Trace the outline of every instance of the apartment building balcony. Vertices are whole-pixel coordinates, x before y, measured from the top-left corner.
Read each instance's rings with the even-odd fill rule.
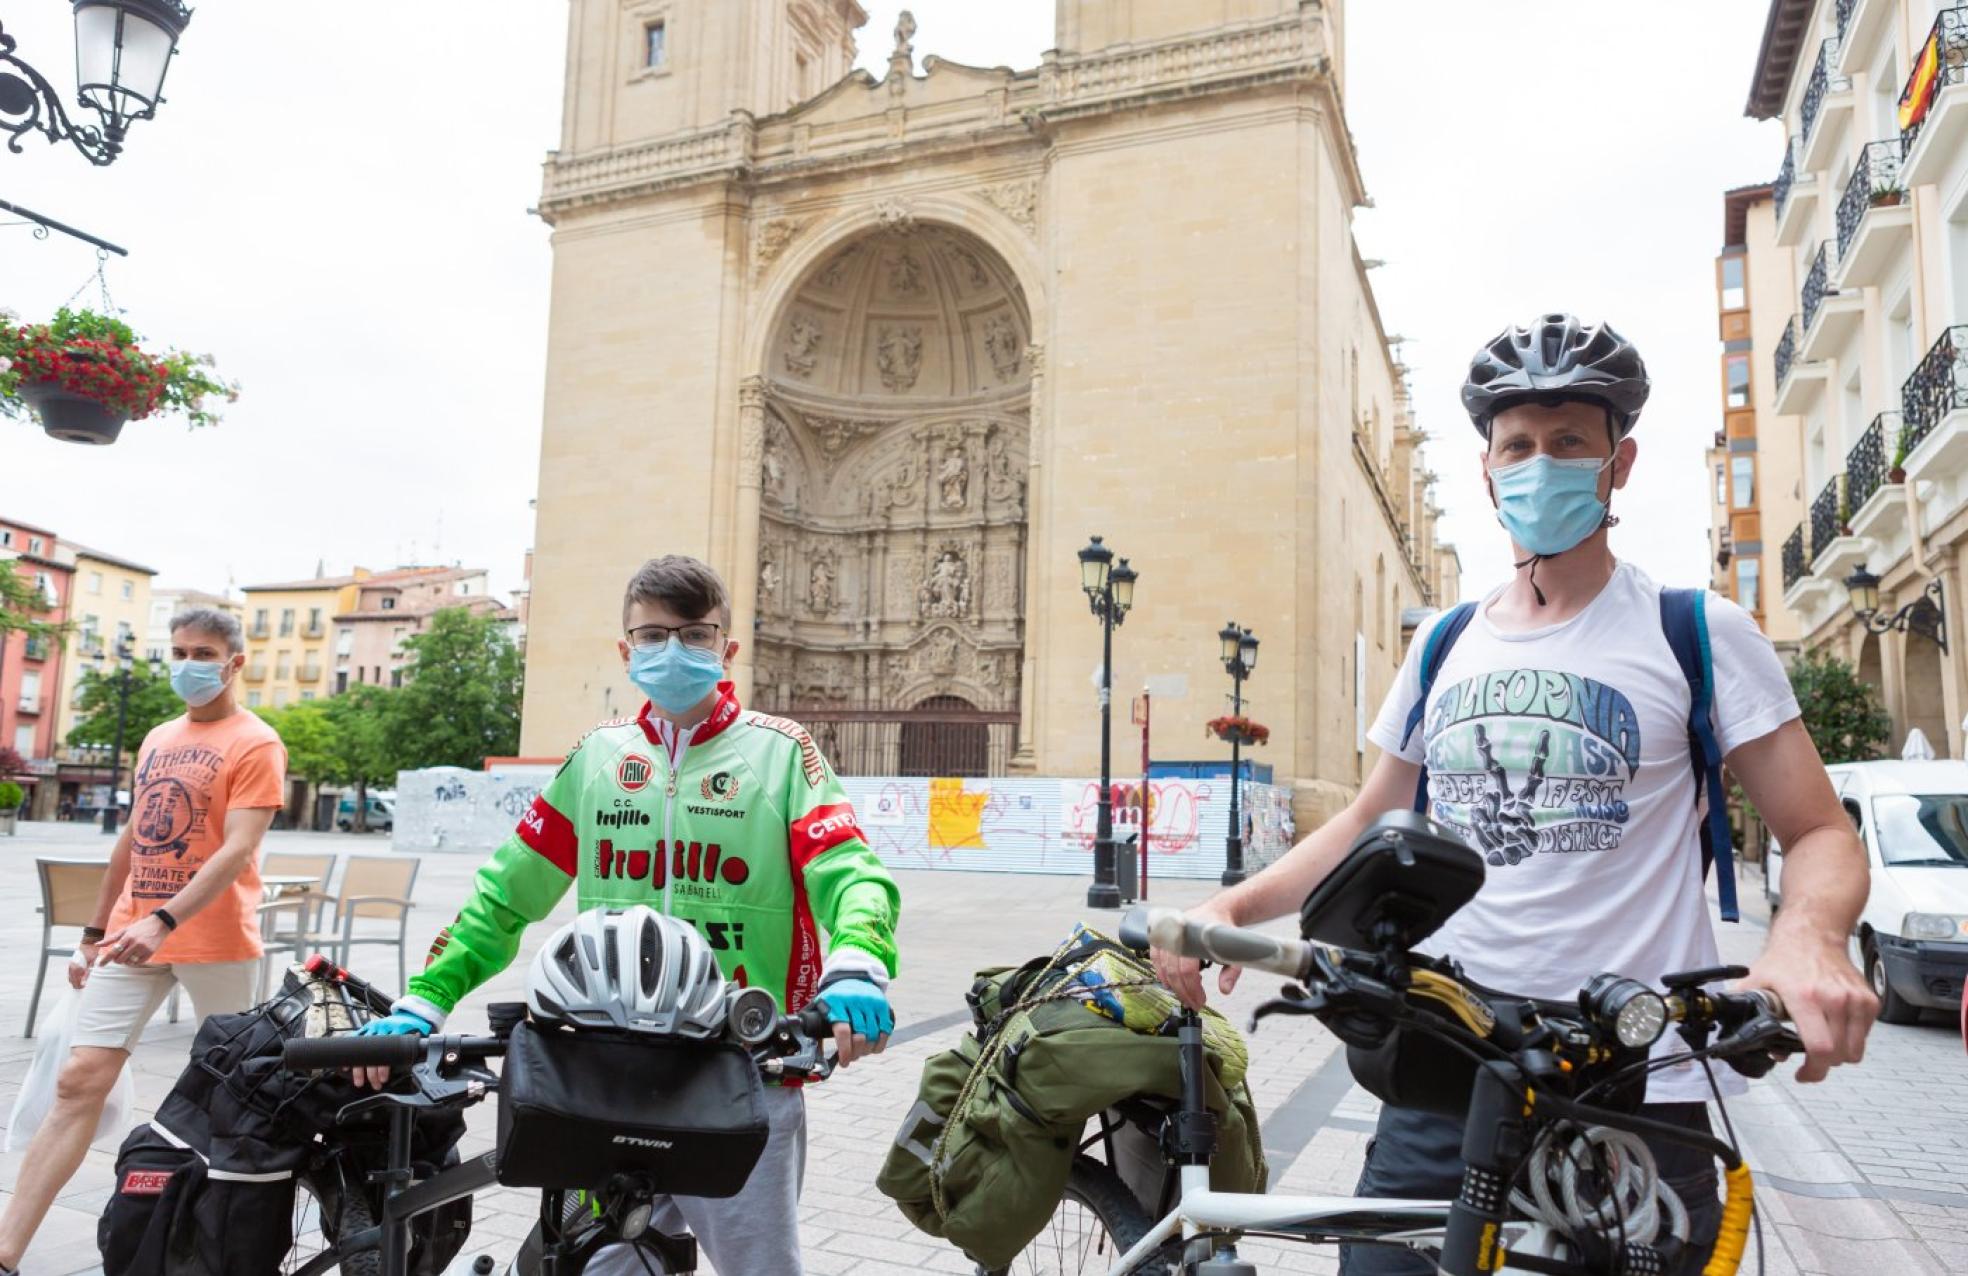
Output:
[[[1901,118],[1912,120],[1902,131],[1902,178],[1907,187],[1938,183],[1968,132],[1968,6],[1945,9],[1937,15],[1925,41],[1919,46],[1900,100]],[[1932,73],[1923,75],[1932,57]]]
[[[1884,283],[1913,241],[1913,207],[1900,178],[1901,158],[1898,138],[1868,143],[1862,150],[1836,211],[1838,266],[1836,282],[1840,292]]]
[[[1898,443],[1902,413],[1889,410],[1877,414],[1848,454],[1846,471],[1849,524],[1854,536],[1884,544],[1894,540],[1907,524],[1903,484],[1890,481],[1891,461]]]
[[[302,665],[295,676],[300,683],[309,684],[319,682],[323,675],[323,669],[320,664],[313,662],[307,662]]]
[[[1801,315],[1798,356],[1806,362],[1824,361],[1839,351],[1863,321],[1863,295],[1857,292],[1841,293],[1830,283],[1830,255],[1832,244],[1828,241],[1820,244],[1800,295]]]
[[[1824,392],[1830,377],[1829,366],[1822,362],[1809,362],[1799,358],[1799,320],[1794,315],[1788,322],[1773,356],[1774,373],[1777,386],[1775,406],[1778,413],[1784,415],[1800,415],[1806,412]]]
[[[47,637],[40,635],[32,635],[27,638],[24,645],[24,658],[28,660],[43,661],[47,660],[51,653],[51,647]]]
[[[1816,172],[1799,172],[1797,162],[1797,147],[1794,143],[1787,144],[1784,160],[1773,188],[1773,201],[1776,218],[1776,237],[1779,245],[1794,248],[1806,239],[1811,228],[1826,179],[1823,174]]]
[[[1872,543],[1853,534],[1850,527],[1845,474],[1836,474],[1829,479],[1811,503],[1810,514],[1811,574],[1830,584],[1836,584],[1855,567],[1864,564]]]
[[[1801,167],[1807,173],[1829,168],[1853,114],[1855,98],[1850,77],[1837,71],[1839,40],[1834,36],[1822,41],[1802,102],[1800,128],[1802,144]]]
[[[1968,464],[1968,324],[1947,328],[1902,387],[1902,408],[1908,453],[1905,464],[1908,482],[1943,482],[1961,475]]]
[[[1877,50],[1881,39],[1891,32],[1896,0],[1837,0],[1836,12],[1838,25],[1839,47],[1835,71],[1848,76],[1864,70]]]
[[[29,716],[38,716],[42,710],[42,704],[40,696],[21,696],[17,703],[17,710],[19,714]]]
[[[267,674],[266,666],[262,664],[249,664],[244,670],[242,675],[248,683],[259,683],[265,681]]]
[[[1812,570],[1806,540],[1806,526],[1801,524],[1785,539],[1781,552],[1781,564],[1785,607],[1794,612],[1801,612],[1809,602],[1832,588],[1831,582]]]
[[[267,623],[257,622],[248,627],[247,633],[249,638],[257,640],[266,640],[272,635]]]

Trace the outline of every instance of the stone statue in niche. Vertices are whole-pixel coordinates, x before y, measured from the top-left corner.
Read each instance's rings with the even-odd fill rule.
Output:
[[[937,474],[937,481],[942,509],[957,511],[967,508],[969,469],[968,458],[960,443],[946,450]]]
[[[787,370],[801,377],[809,377],[817,364],[817,349],[822,337],[822,329],[817,320],[804,313],[796,313],[789,324],[784,353],[784,363]]]
[[[759,578],[758,589],[761,611],[776,606],[778,590],[781,578],[777,564],[769,558],[764,558],[761,564]]]
[[[968,614],[970,598],[969,570],[959,550],[953,547],[945,548],[929,568],[918,595],[919,613],[924,618],[960,618]]]
[[[782,495],[786,473],[785,444],[782,428],[775,421],[768,425],[761,464],[761,471],[764,490],[775,497]]]
[[[825,614],[834,611],[837,601],[835,591],[836,572],[829,554],[822,553],[815,556],[809,570],[808,602],[810,609],[816,613]]]
[[[891,391],[904,391],[913,387],[919,377],[922,346],[922,331],[920,327],[883,325],[879,330],[876,349],[878,369],[884,386]]]
[[[1007,315],[999,314],[986,323],[984,334],[987,353],[999,377],[1008,381],[1018,373],[1023,358],[1023,348],[1012,320]]]
[[[986,448],[986,474],[988,495],[995,500],[1017,500],[1020,495],[1021,481],[1013,472],[1013,466],[1006,437],[1002,429],[994,428],[989,437]]]

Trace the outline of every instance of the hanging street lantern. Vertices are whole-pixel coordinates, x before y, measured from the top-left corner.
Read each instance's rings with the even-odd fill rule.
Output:
[[[72,123],[53,84],[16,53],[17,42],[0,27],[0,130],[10,151],[20,154],[22,137],[40,131],[52,144],[67,140],[95,165],[109,165],[119,156],[130,124],[153,117],[162,99],[162,87],[178,41],[190,19],[192,11],[178,0],[74,0],[77,101],[98,115],[100,127]]]

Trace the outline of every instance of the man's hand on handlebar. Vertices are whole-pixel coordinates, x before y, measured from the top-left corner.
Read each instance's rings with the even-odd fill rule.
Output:
[[[1740,984],[1741,989],[1769,989],[1779,996],[1807,1055],[1795,1078],[1804,1082],[1822,1081],[1832,1066],[1861,1061],[1867,1036],[1879,1011],[1878,1000],[1852,963],[1843,943],[1833,944],[1793,929],[1788,933],[1773,933],[1771,942]]]
[[[1156,947],[1151,950],[1152,961],[1159,980],[1173,992],[1184,1005],[1199,1010],[1205,1005],[1207,998],[1199,961]],[[1213,899],[1187,911],[1187,916],[1195,920],[1235,923],[1235,919]],[[1232,992],[1242,973],[1241,967],[1225,965],[1218,970],[1217,983],[1219,991],[1226,997]]]
[[[363,1036],[430,1035],[434,1030],[434,1026],[419,1016],[407,1011],[396,1011],[385,1017],[372,1020],[361,1028],[356,1035]],[[392,1071],[387,1067],[368,1066],[349,1069],[352,1082],[357,1089],[366,1085],[379,1091],[387,1085]]]

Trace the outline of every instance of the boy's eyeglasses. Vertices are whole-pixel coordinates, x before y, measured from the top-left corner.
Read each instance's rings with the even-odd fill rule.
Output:
[[[715,649],[719,642],[720,625],[705,623],[695,623],[673,627],[654,625],[644,625],[628,631],[627,636],[630,646],[635,649],[648,649],[664,646],[673,633],[684,646],[701,649]]]

